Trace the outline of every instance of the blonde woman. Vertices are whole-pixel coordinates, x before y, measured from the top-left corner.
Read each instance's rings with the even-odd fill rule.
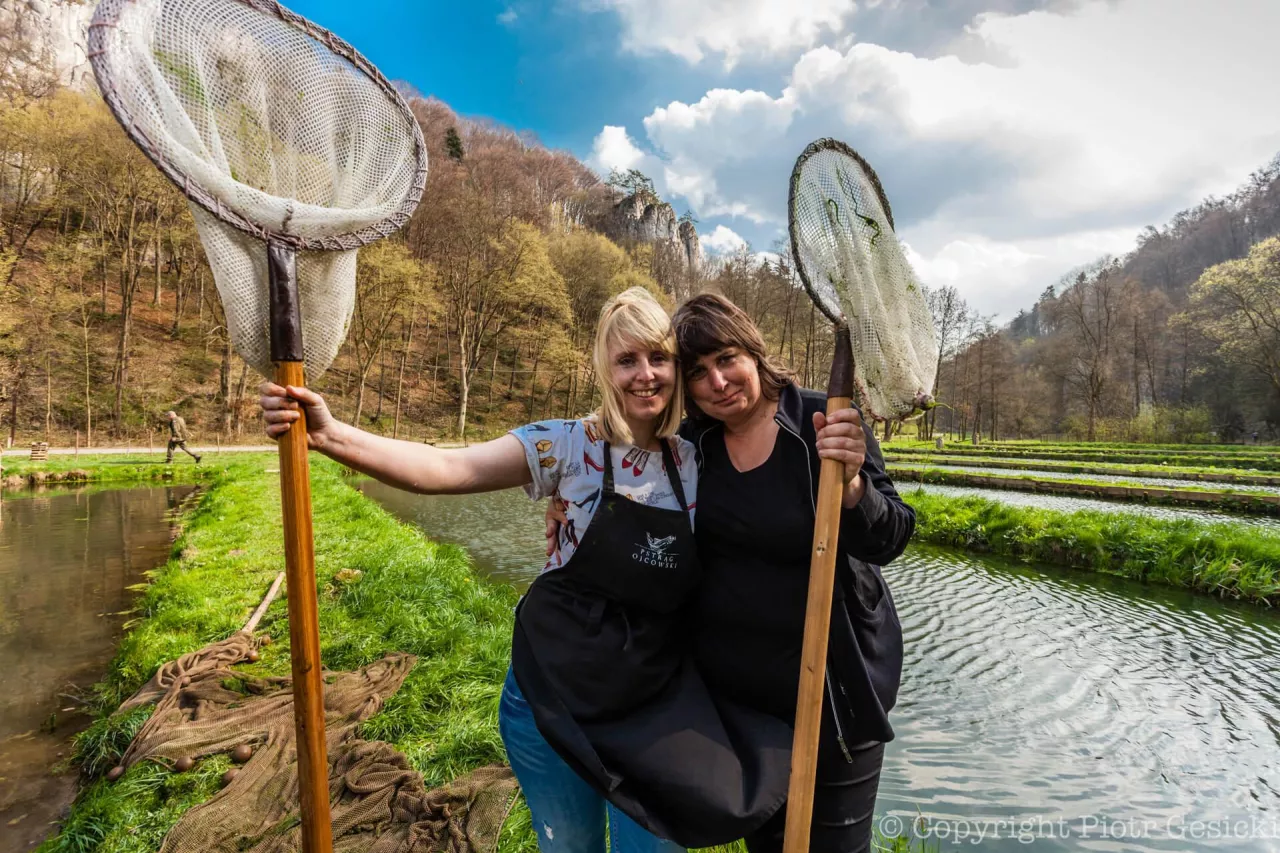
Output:
[[[756,825],[776,808],[774,793],[744,805],[745,788],[734,745],[689,663],[677,610],[689,601],[700,575],[692,527],[697,475],[692,444],[674,435],[682,420],[683,389],[669,317],[645,289],[633,288],[611,299],[602,310],[592,355],[604,402],[591,417],[527,424],[494,441],[462,449],[443,449],[377,436],[334,420],[321,397],[303,388],[263,384],[261,402],[269,436],[278,437],[299,417],[298,402],[306,407],[311,448],[397,488],[424,494],[463,494],[521,486],[536,500],[559,492],[568,514],[551,557],[518,607],[510,670],[500,700],[500,729],[511,765],[524,791],[543,853],[605,853],[606,817],[613,853],[683,850],[650,831],[679,836],[690,821],[700,826],[691,837],[702,838],[701,799],[683,795],[669,805],[667,781],[708,790],[715,810]],[[736,825],[711,829],[716,836],[735,837],[743,831]],[[692,728],[711,732],[689,743]],[[778,770],[785,775],[785,743]]]

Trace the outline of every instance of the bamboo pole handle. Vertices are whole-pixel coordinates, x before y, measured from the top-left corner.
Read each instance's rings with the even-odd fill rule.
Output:
[[[306,853],[332,853],[332,843],[327,756],[326,752],[323,683],[320,650],[310,483],[305,410],[302,415],[279,440],[279,452],[286,559],[288,617],[299,774],[302,850]],[[278,362],[274,381],[281,386],[304,386],[301,362]]]
[[[842,462],[823,458],[821,463],[805,621],[784,838],[784,853],[808,853],[809,849],[826,668],[840,521],[844,488]],[[852,361],[848,329],[842,325],[837,332],[826,411],[828,415],[851,406]]]

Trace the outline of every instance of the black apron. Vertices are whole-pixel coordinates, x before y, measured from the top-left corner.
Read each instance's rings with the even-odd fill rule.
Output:
[[[558,754],[582,777],[614,805],[655,834],[691,848],[731,843],[758,828],[784,803],[787,791],[792,730],[789,723],[710,695],[689,653],[690,631],[681,611],[691,600],[701,575],[685,498],[672,449],[663,442],[664,468],[682,509],[669,510],[638,503],[615,493],[610,446],[605,443],[603,496],[575,552],[564,566],[544,572],[532,585],[517,609],[512,651],[513,673],[541,732]]]

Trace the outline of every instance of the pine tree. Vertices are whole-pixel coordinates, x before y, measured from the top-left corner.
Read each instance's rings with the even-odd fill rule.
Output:
[[[459,161],[463,160],[465,151],[461,139],[455,127],[451,126],[446,130],[445,141],[448,156],[453,159]]]

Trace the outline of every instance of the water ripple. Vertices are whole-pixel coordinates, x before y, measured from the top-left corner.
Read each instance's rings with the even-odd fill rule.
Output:
[[[878,808],[912,816],[920,812],[942,818],[994,814],[1042,814],[1072,818],[1206,819],[1259,812],[1280,814],[1280,798],[1272,781],[1280,777],[1280,736],[1280,618],[1270,612],[1124,581],[977,560],[948,551],[918,546],[885,570],[899,605],[907,643],[902,701],[893,718],[898,738],[889,748]],[[1111,849],[1186,850],[1188,840],[1147,839]],[[1266,840],[1234,839],[1228,845],[1193,849],[1269,850]],[[1079,837],[1061,846],[1041,839],[1036,849],[1087,849],[1089,843]]]

